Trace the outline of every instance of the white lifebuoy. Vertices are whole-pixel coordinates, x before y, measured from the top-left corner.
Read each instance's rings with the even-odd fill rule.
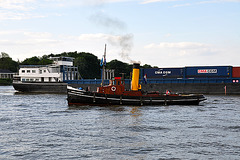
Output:
[[[116,91],[116,87],[114,86],[110,88],[112,89],[111,90],[114,92]]]

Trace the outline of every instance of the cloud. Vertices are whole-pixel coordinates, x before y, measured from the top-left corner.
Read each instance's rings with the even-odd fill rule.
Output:
[[[89,41],[98,39],[99,41],[99,39],[106,40],[110,38],[114,39],[115,38],[117,37],[111,35],[100,33],[97,34],[82,34],[77,38],[80,40],[85,40]]]
[[[2,0],[4,1],[0,1],[0,8],[4,9],[8,9],[9,11],[9,9],[20,10],[24,10],[24,11],[33,9],[33,7],[28,5],[29,4],[33,4],[31,3],[35,2],[35,0]]]
[[[154,3],[159,2],[169,2],[180,1],[178,0],[146,0],[140,3],[143,4]]]
[[[143,52],[148,54],[139,54],[141,55],[139,59],[148,61],[147,63],[163,67],[185,66],[208,65],[233,65],[238,62],[233,60],[234,59],[238,57],[237,50],[239,50],[235,48],[229,49],[226,44],[225,46],[219,45],[214,45],[205,43],[193,42],[164,42],[162,43],[155,43],[149,44],[144,46]],[[227,54],[225,53],[228,53],[232,56],[226,55]]]
[[[25,19],[38,18],[44,18],[48,16],[35,14],[32,13],[20,12],[4,11],[0,11],[0,20],[21,20]]]
[[[130,60],[127,53],[130,53],[132,42],[133,36],[129,34],[125,35],[115,35],[99,33],[95,34],[82,34],[78,36],[68,35],[56,35],[46,32],[31,32],[24,30],[8,30],[4,31],[0,31],[0,38],[1,36],[0,45],[0,52],[5,52],[9,54],[14,60],[18,59],[23,60],[30,57],[35,56],[41,56],[45,54],[49,54],[52,53],[56,54],[64,52],[75,51],[88,52],[93,53],[99,57],[103,55],[104,44],[108,44],[108,55],[111,55],[108,60],[113,59],[124,59],[124,55],[126,60]]]
[[[160,50],[164,52],[170,54],[168,55],[178,56],[195,55],[199,55],[199,54],[203,55],[208,54],[215,54],[215,50],[214,50],[213,46],[212,46],[208,44],[193,42],[179,42],[175,43],[163,42],[164,43],[156,44],[154,43],[144,46],[145,49],[150,50]]]
[[[1,1],[0,2],[0,20],[19,20],[35,18],[42,18],[46,17],[46,15],[42,15],[38,13],[34,13],[34,11],[38,6],[38,2],[35,0],[3,0]]]
[[[229,2],[235,3],[233,2],[237,3],[235,2],[240,2],[240,0],[201,0],[203,1],[189,3],[181,4],[177,4],[172,7],[183,7],[197,5],[209,4],[218,3],[225,3],[223,2],[227,3],[231,3]]]
[[[52,5],[51,6],[59,7],[63,7],[80,6],[99,6],[109,3],[116,3],[123,2],[136,1],[138,0],[43,0],[47,3]]]
[[[73,0],[0,0],[0,21],[3,20],[19,20],[37,18],[44,18],[49,16],[60,16],[63,14],[56,13],[52,13],[54,12],[50,10],[53,10],[60,13],[60,9],[73,7],[80,6],[78,7],[95,6],[100,6],[109,3],[114,3],[132,1],[137,1],[135,0],[79,0],[81,1]],[[104,23],[109,22],[110,18],[105,16],[107,15],[99,14],[94,18],[102,18],[100,22],[98,19],[98,23]],[[118,23],[122,23],[116,19],[110,19],[113,21],[108,25],[115,25]],[[122,25],[123,27],[123,24],[119,24],[117,25]],[[47,10],[45,11],[43,13],[43,10]]]
[[[180,42],[176,43],[162,42],[164,43],[157,44],[153,43],[153,44],[146,45],[145,48],[163,48],[178,49],[193,49],[205,47],[206,47],[210,46],[202,43],[190,42]]]
[[[1,31],[0,34],[2,38],[2,39],[0,42],[0,46],[3,45],[30,45],[28,46],[35,45],[42,45],[54,43],[59,43],[60,41],[54,38],[52,34],[46,32],[40,33],[42,32],[30,32],[19,30],[16,30],[12,31]]]
[[[190,3],[185,3],[187,4],[181,4],[175,5],[172,7],[184,7],[194,5]]]
[[[233,2],[240,2],[240,0],[201,0],[197,2],[186,3],[182,4],[178,4],[174,5],[174,7],[180,7],[193,5],[200,4],[215,3],[230,2],[228,3]],[[185,2],[183,1],[187,2],[187,0],[143,0],[145,1],[141,2],[141,4],[146,4],[160,2],[177,2],[179,3],[179,1]]]
[[[62,47],[64,43],[65,37],[63,38],[57,35],[57,36],[47,32],[29,32],[25,30],[6,30],[0,32],[0,38],[1,36],[0,45],[0,52],[5,52],[9,54],[12,58],[16,60],[18,59],[22,60],[33,56],[40,56],[45,54],[49,54],[56,50],[57,51]],[[71,41],[72,43],[75,41]]]
[[[204,1],[200,1],[199,4],[200,4],[203,3],[201,4],[206,3],[215,3],[228,2],[240,2],[240,0],[202,0]]]

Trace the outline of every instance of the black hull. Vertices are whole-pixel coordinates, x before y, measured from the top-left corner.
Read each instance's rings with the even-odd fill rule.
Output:
[[[13,83],[13,85],[14,89],[21,92],[32,93],[63,93],[67,93],[67,84],[65,83],[44,83],[28,82],[30,83],[25,82],[23,83]]]
[[[91,92],[75,89],[69,86],[68,91],[68,96],[67,101],[68,99],[68,105],[120,105],[131,105],[135,106],[150,105],[198,105],[200,102],[205,100],[205,97],[202,95],[183,95],[179,96],[163,95],[159,95],[158,97],[142,96],[125,96],[117,95],[103,94]]]

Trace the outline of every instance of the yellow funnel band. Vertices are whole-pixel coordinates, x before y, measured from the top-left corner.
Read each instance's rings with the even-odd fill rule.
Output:
[[[137,91],[139,86],[139,69],[133,69],[132,80],[132,89],[133,91]]]
[[[132,77],[131,90],[134,91],[138,91],[139,87],[139,77],[140,69],[139,71],[140,65],[138,64],[134,64],[133,67]]]

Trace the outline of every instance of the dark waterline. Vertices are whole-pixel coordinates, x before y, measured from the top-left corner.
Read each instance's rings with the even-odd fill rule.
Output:
[[[16,94],[12,86],[0,86],[0,159],[105,159],[211,159],[240,159],[240,96],[206,96],[208,100],[202,103],[198,106],[149,106],[134,107],[130,106],[95,107],[68,107],[66,99],[66,95],[48,94]]]

